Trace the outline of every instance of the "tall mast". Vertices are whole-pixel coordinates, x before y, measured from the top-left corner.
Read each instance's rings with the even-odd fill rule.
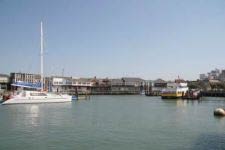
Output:
[[[43,33],[42,20],[41,23],[41,53],[40,51],[41,59],[41,91],[43,91],[44,80],[43,75],[44,74],[43,71],[44,73],[43,68],[43,54],[44,56],[43,51]]]

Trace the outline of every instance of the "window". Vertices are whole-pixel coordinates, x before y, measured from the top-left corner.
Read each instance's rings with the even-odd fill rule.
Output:
[[[45,93],[30,93],[30,96],[47,96],[47,94]]]

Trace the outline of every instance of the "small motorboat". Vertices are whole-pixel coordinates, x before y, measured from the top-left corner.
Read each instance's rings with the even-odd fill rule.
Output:
[[[184,96],[182,96],[182,99],[191,100],[199,100],[201,97],[201,91],[200,90],[196,90],[192,89],[193,90],[188,90]]]
[[[217,116],[225,116],[225,110],[222,108],[216,108],[214,111],[214,115]]]

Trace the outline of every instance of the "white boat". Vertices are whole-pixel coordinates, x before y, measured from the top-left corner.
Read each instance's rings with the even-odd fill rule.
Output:
[[[52,103],[67,102],[71,102],[72,100],[72,96],[66,95],[57,95],[52,93],[44,92],[43,89],[44,78],[43,77],[43,38],[42,21],[41,23],[41,91],[24,91],[18,92],[15,96],[11,96],[11,98],[10,99],[5,101],[2,103],[3,105],[10,104],[23,104],[40,103]]]
[[[161,93],[161,97],[162,99],[179,98],[183,97],[187,92],[188,91],[187,82],[183,81],[185,80],[178,79],[176,80],[174,81],[176,82],[169,83],[167,84],[167,88],[163,89]]]
[[[10,104],[25,104],[42,103],[53,103],[66,102],[70,102],[72,101],[72,97],[68,95],[59,95],[51,93],[46,92],[32,91],[22,91],[17,94],[18,95],[13,96],[8,100],[7,100],[2,103],[3,105]]]

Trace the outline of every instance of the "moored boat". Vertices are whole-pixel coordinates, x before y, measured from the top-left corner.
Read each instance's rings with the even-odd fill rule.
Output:
[[[188,91],[187,82],[183,81],[185,80],[178,79],[176,80],[174,81],[176,82],[167,83],[167,88],[163,89],[161,93],[161,98],[164,99],[171,99],[182,98],[186,93]]]
[[[67,102],[71,102],[72,100],[72,96],[66,95],[59,95],[51,93],[46,92],[32,91],[22,91],[17,94],[18,95],[13,96],[8,100],[7,100],[2,103],[3,105],[10,104],[25,104],[42,103],[52,103]]]
[[[22,87],[31,88],[35,88],[41,90],[39,91],[25,91],[17,92],[17,94],[15,95],[11,95],[10,98],[2,103],[3,105],[10,104],[24,104],[43,103],[52,103],[67,102],[71,102],[72,100],[72,96],[66,95],[62,95],[64,94],[59,95],[47,92],[44,92],[44,79],[43,74],[44,76],[43,69],[44,65],[43,64],[43,57],[44,53],[43,46],[43,36],[42,21],[41,23],[41,61],[41,80],[40,89],[39,88],[38,86],[34,86],[29,84],[25,84],[25,85],[20,83],[16,84]]]
[[[200,90],[196,90],[192,89],[193,90],[188,90],[184,96],[183,95],[182,99],[191,100],[199,100],[201,97],[201,91]]]

